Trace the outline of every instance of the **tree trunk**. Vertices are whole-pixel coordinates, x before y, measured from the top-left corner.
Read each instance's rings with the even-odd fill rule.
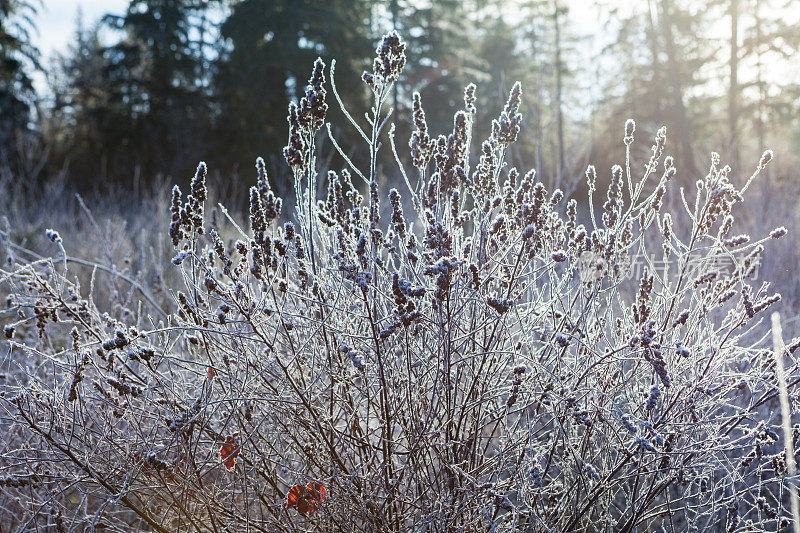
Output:
[[[691,129],[683,99],[683,87],[678,65],[677,54],[674,41],[672,17],[670,0],[661,0],[661,22],[665,40],[665,49],[667,57],[667,76],[670,81],[671,97],[671,104],[679,149],[679,161],[682,165],[684,170],[694,178],[700,177],[694,156]]]
[[[755,48],[757,64],[756,67],[757,85],[759,92],[759,97],[756,116],[756,125],[758,140],[758,149],[759,153],[765,149],[765,133],[764,114],[766,98],[766,92],[762,69],[762,46],[763,32],[761,15],[760,10],[760,0],[755,0],[755,21],[756,39]],[[770,167],[766,167],[768,172]]]
[[[658,39],[657,16],[657,7],[654,7],[653,2],[649,0],[647,1],[648,11],[649,39],[651,51],[651,61],[652,75],[651,82],[653,88],[660,87],[663,82],[661,77],[662,69],[660,65],[660,53]],[[656,94],[654,111],[658,117],[663,117],[662,102],[662,91],[657,91]],[[636,63],[631,62],[632,65]]]
[[[739,95],[738,70],[739,52],[738,31],[739,9],[739,0],[730,0],[731,37],[730,42],[730,53],[729,72],[730,78],[728,102],[729,155],[731,167],[737,172],[739,171],[739,137],[738,133],[739,113],[738,99]]]
[[[554,9],[553,14],[555,37],[555,63],[556,85],[556,94],[555,102],[556,106],[558,163],[557,164],[556,183],[561,183],[565,170],[564,139],[563,124],[562,101],[563,84],[562,77],[561,45],[560,24],[560,9],[558,0],[554,0],[553,5]]]
[[[539,41],[540,37],[538,33],[537,20],[540,12],[536,11],[530,18],[531,22],[531,28],[527,36],[531,49],[530,55],[532,63],[533,73],[533,88],[532,93],[534,97],[533,103],[531,107],[531,120],[534,133],[534,162],[533,167],[537,169],[541,174],[545,174],[543,166],[543,151],[544,141],[542,127],[542,119],[541,106],[542,96],[541,92],[542,78],[541,73],[543,69],[539,57],[540,52],[539,47]],[[535,9],[529,4],[525,4],[530,9]]]

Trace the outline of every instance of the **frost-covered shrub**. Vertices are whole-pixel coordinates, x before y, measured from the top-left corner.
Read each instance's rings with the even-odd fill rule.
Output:
[[[405,64],[405,45],[396,33],[381,42],[372,71],[362,76],[374,99],[364,125],[345,114],[368,148],[369,168],[359,168],[340,150],[345,167],[318,176],[315,140],[326,127],[328,88],[324,64],[318,59],[303,99],[289,108],[289,141],[283,153],[295,179],[296,207],[290,214],[270,187],[263,160],[257,160],[258,185],[250,190],[249,228],[235,222],[221,206],[207,206],[206,166],[201,162],[185,196],[177,186],[172,192],[170,234],[182,283],[171,288],[175,304],[164,310],[150,297],[127,310],[100,310],[68,270],[62,246],[51,260],[27,261],[11,255],[2,278],[14,316],[5,321],[12,372],[3,387],[4,447],[1,456],[6,517],[23,530],[50,525],[64,531],[85,527],[161,531],[630,531],[670,524],[681,530],[772,528],[788,516],[781,490],[785,467],[772,416],[764,412],[777,395],[773,355],[758,338],[759,316],[780,297],[753,280],[766,241],[783,236],[782,228],[763,238],[733,235],[733,212],[749,185],[733,183],[717,155],[692,193],[671,188],[676,174],[663,128],[655,135],[650,158],[643,167],[630,160],[636,124],[624,125],[625,160],[605,177],[591,166],[586,171],[588,198],[569,198],[537,181],[535,172],[509,167],[504,156],[520,134],[522,88],[516,83],[487,140],[472,139],[476,87],[469,85],[450,132],[438,136],[428,130],[420,95],[413,94],[413,128],[407,155],[395,138],[386,101]],[[404,186],[382,194],[379,169],[395,165]],[[664,213],[664,199],[678,193],[680,212]],[[314,197],[320,181],[328,188],[326,198]],[[751,181],[772,157],[766,152]],[[680,231],[671,222],[685,218]]]

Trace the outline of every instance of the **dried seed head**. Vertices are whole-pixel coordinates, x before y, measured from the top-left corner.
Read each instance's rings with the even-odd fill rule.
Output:
[[[635,123],[633,119],[628,119],[625,124],[625,133],[623,141],[627,145],[633,144],[633,134],[635,130]]]
[[[425,113],[422,107],[420,93],[414,92],[412,99],[412,114],[415,127],[410,138],[409,143],[413,163],[416,168],[421,169],[425,167],[433,155],[433,150],[434,144],[429,135],[426,120]]]
[[[603,209],[603,221],[606,228],[613,229],[617,222],[622,206],[622,168],[618,165],[612,166],[612,176],[607,193],[607,200],[604,204]]]
[[[169,231],[170,238],[172,239],[173,245],[177,247],[184,235],[182,227],[182,217],[181,213],[182,209],[182,196],[179,186],[175,185],[172,190],[171,205],[170,204],[171,221]]]
[[[498,188],[496,177],[499,162],[497,156],[497,142],[491,138],[482,143],[480,157],[472,176],[470,188],[473,197],[477,198],[486,199],[495,195]],[[484,211],[487,212],[492,207],[490,203],[484,202]]]
[[[384,35],[376,51],[377,56],[374,60],[372,73],[365,72],[361,78],[374,90],[379,89],[397,81],[405,65],[406,60],[405,53],[406,45],[396,30]]]
[[[569,337],[563,333],[561,332],[560,332],[555,335],[554,339],[557,344],[561,347],[564,348],[568,346],[569,346],[570,342]]]
[[[58,231],[51,229],[46,229],[45,232],[46,237],[52,242],[55,243],[61,243],[62,239],[59,234]]]
[[[286,160],[291,169],[295,172],[301,171],[305,163],[306,142],[302,133],[304,129],[301,118],[300,109],[295,101],[289,104],[289,113],[287,119],[289,123],[289,138],[288,143],[283,149],[283,153]]]
[[[772,150],[765,150],[760,159],[758,167],[761,169],[765,168],[770,162],[773,158],[773,154]]]
[[[498,120],[493,121],[492,130],[492,135],[501,146],[507,146],[516,141],[520,128],[522,116],[519,112],[522,94],[521,84],[518,80],[512,88],[503,111]]]
[[[587,184],[590,192],[596,190],[596,171],[594,165],[589,165],[585,173],[587,180]]]
[[[648,396],[646,407],[647,410],[651,410],[655,408],[657,404],[659,398],[661,394],[661,392],[658,385],[653,385]]]
[[[266,165],[264,159],[261,157],[257,157],[256,160],[255,166],[257,170],[257,185],[263,198],[270,189],[269,181],[266,170]]]
[[[204,202],[207,198],[206,178],[207,172],[207,168],[205,162],[200,162],[197,167],[195,174],[191,182],[191,194],[200,203]]]
[[[770,233],[770,237],[774,239],[778,239],[782,237],[787,234],[787,230],[785,227],[781,226],[777,228],[776,228]]]
[[[402,242],[404,242],[406,237],[406,222],[404,217],[400,194],[398,193],[397,189],[392,188],[389,193],[390,202],[392,209],[392,223],[396,233]]]
[[[626,413],[621,415],[620,420],[624,428],[631,434],[636,435],[637,433],[637,429],[631,421],[630,415]]]
[[[509,310],[513,305],[513,301],[509,299],[505,298],[493,298],[489,297],[491,298],[487,298],[487,304],[500,314],[503,314]]]
[[[305,128],[312,133],[320,129],[324,122],[328,107],[325,101],[326,95],[326,91],[324,88],[324,70],[325,64],[321,58],[317,58],[314,64],[311,76],[305,90],[305,95],[300,101],[299,108],[300,118],[300,124]]]
[[[472,115],[474,115],[476,111],[475,105],[476,97],[476,85],[473,83],[471,83],[465,87],[464,96],[465,107],[466,111]]]
[[[726,240],[724,245],[730,248],[734,248],[750,242],[750,235],[742,234],[736,236]]]
[[[758,313],[764,310],[775,303],[781,300],[781,293],[776,293],[771,296],[765,298],[757,304],[753,306],[753,312]]]
[[[250,223],[254,239],[257,244],[262,244],[267,226],[262,203],[260,195],[256,187],[250,187]]]

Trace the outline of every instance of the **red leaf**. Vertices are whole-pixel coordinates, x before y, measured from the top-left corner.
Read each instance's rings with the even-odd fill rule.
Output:
[[[224,464],[229,471],[232,470],[236,463],[236,457],[239,456],[241,450],[235,439],[239,436],[238,432],[231,436],[227,436],[224,444],[222,444],[220,452]]]
[[[298,485],[293,486],[287,494],[286,507],[288,508],[295,507],[300,514],[304,516],[317,510],[321,505],[324,500],[327,493],[326,489],[320,482],[309,482],[305,487]]]
[[[287,495],[286,506],[290,508],[292,507],[296,507],[303,493],[303,489],[300,485],[296,485],[291,488]]]
[[[326,488],[319,482],[311,482],[306,486],[306,490],[309,495],[309,497],[320,502],[320,503],[324,501],[326,494]]]

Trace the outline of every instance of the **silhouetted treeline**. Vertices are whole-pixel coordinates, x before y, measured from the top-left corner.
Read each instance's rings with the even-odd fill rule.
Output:
[[[301,94],[315,57],[336,61],[336,87],[358,121],[367,106],[367,89],[360,78],[382,33],[396,27],[408,42],[408,65],[392,100],[401,124],[407,124],[410,93],[419,90],[433,133],[449,133],[453,109],[461,105],[464,85],[476,82],[479,98],[478,136],[485,136],[513,81],[523,81],[525,120],[521,146],[509,155],[510,164],[536,168],[547,183],[575,183],[589,158],[600,168],[615,157],[625,118],[636,118],[640,135],[651,135],[664,123],[670,131],[678,167],[691,178],[700,176],[710,148],[724,146],[723,158],[735,168],[745,156],[752,160],[767,145],[792,154],[800,137],[797,62],[800,36],[796,30],[800,11],[785,0],[716,0],[700,4],[689,0],[649,0],[632,7],[626,2],[575,2],[568,0],[215,0],[132,0],[125,12],[77,24],[74,43],[47,66],[48,94],[36,94],[31,79],[42,66],[30,40],[40,5],[36,1],[0,0],[0,156],[5,165],[23,172],[31,164],[33,145],[49,171],[68,167],[71,180],[79,187],[126,187],[164,175],[190,175],[199,159],[231,179],[254,180],[253,162],[258,155],[270,162],[272,179],[281,188],[287,173],[280,153],[287,136],[286,111],[289,102]],[[346,152],[356,141],[331,94],[331,120],[338,141]],[[396,138],[408,138],[401,126]],[[351,153],[356,162],[366,154]]]

